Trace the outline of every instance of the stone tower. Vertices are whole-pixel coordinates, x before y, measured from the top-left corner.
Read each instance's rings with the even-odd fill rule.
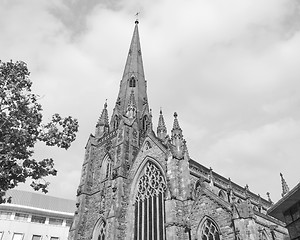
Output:
[[[139,22],[135,20],[135,26],[116,103],[110,121],[108,116],[107,102],[96,125],[95,134],[90,136],[86,146],[80,182],[77,193],[77,207],[69,235],[69,240],[196,240],[212,240],[241,239],[246,240],[263,239],[285,239],[287,232],[283,224],[267,215],[266,211],[273,203],[249,191],[248,186],[244,188],[221,176],[190,158],[177,113],[174,113],[173,128],[168,136],[162,111],[160,111],[156,134],[153,130],[152,114],[148,104],[147,89],[147,84],[144,73],[138,26]]]

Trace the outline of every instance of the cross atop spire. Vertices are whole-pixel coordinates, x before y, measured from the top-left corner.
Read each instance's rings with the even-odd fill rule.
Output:
[[[282,186],[282,197],[287,193],[289,192],[289,188],[284,178],[283,179],[283,175],[281,172],[280,174]]]

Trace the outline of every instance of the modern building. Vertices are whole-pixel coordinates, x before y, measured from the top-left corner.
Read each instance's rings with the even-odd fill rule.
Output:
[[[162,111],[160,111],[158,124],[155,133],[147,93],[147,83],[145,79],[139,33],[138,28],[140,22],[136,21],[123,75],[115,105],[110,120],[108,114],[106,102],[96,126],[94,135],[90,135],[86,146],[80,182],[77,193],[77,207],[69,236],[69,240],[125,240],[219,240],[240,239],[247,240],[288,239],[288,233],[284,223],[268,215],[267,211],[272,205],[271,200],[263,198],[251,192],[247,186],[242,187],[201,164],[201,159],[194,160],[189,156],[188,147],[184,138],[177,113],[174,113],[173,129],[168,133]]]
[[[10,190],[6,193],[6,197],[11,197],[11,203],[0,204],[0,240],[67,240],[69,229],[73,218],[75,207],[75,201],[71,200],[54,197],[48,195],[16,190]]]
[[[281,221],[286,223],[286,226],[288,230],[290,237],[291,240],[300,240],[300,183],[293,188],[293,189],[289,191],[289,189],[281,173],[283,191],[282,198],[268,210],[268,214]]]

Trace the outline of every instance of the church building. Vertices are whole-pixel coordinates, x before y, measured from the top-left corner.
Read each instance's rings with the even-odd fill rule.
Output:
[[[289,239],[287,230],[284,223],[268,215],[267,211],[273,204],[270,198],[265,199],[251,192],[247,186],[243,187],[220,175],[191,158],[179,122],[178,115],[174,112],[174,120],[172,129],[169,133],[166,128],[162,111],[159,114],[159,120],[155,130],[147,95],[147,84],[144,73],[140,41],[138,28],[139,22],[135,21],[134,30],[122,79],[113,112],[109,120],[106,102],[96,126],[94,135],[91,134],[87,141],[80,182],[77,192],[76,210],[69,234],[69,240],[243,240],[278,240]]]

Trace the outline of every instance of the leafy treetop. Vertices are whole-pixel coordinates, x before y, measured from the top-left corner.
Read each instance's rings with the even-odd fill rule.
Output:
[[[5,198],[5,192],[17,186],[19,182],[24,182],[28,178],[32,179],[31,185],[35,191],[40,189],[46,194],[49,183],[43,178],[50,175],[56,175],[57,172],[54,167],[53,159],[49,159],[37,160],[33,158],[34,147],[39,140],[49,146],[56,146],[61,148],[68,149],[73,141],[75,140],[78,129],[78,121],[71,117],[62,118],[59,114],[54,114],[51,121],[46,124],[42,124],[42,108],[38,101],[38,95],[32,93],[31,89],[32,83],[29,78],[30,74],[25,63],[20,61],[14,62],[11,61],[6,63],[0,61],[0,203],[11,200]]]

